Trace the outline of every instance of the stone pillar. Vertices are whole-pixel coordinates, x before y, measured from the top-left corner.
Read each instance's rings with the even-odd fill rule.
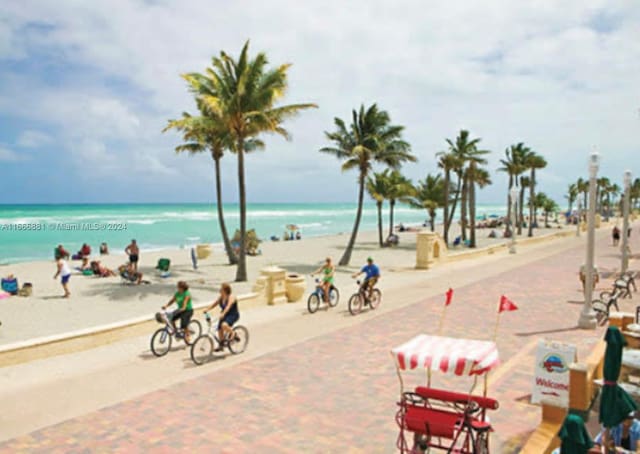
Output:
[[[287,302],[285,281],[286,275],[286,270],[274,266],[272,267],[268,267],[261,270],[261,275],[267,278],[266,290],[265,294],[268,304],[271,305]]]
[[[437,234],[433,232],[418,232],[416,239],[416,269],[428,269],[433,263],[433,251],[434,243],[436,240]]]

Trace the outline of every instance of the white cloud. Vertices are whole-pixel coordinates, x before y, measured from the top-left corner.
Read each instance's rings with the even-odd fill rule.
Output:
[[[27,157],[22,154],[16,153],[16,152],[6,148],[0,147],[0,162],[15,162],[27,160]]]
[[[295,140],[269,139],[266,153],[246,160],[253,186],[262,189],[249,197],[268,197],[269,188],[280,194],[305,175],[305,185],[292,196],[314,198],[330,180],[347,200],[354,191],[352,175],[339,175],[339,163],[316,151],[325,144],[323,131],[331,129],[333,116],[348,118],[352,108],[375,101],[389,111],[394,121],[406,125],[406,134],[421,162],[405,169],[411,177],[422,178],[427,169],[434,170],[433,154],[445,147],[444,138],[454,136],[463,126],[482,138],[484,146],[493,150],[490,166],[494,171],[505,147],[523,140],[547,157],[550,176],[539,179],[557,199],[570,179],[586,172],[585,158],[594,143],[603,150],[603,168],[614,180],[632,158],[637,140],[639,99],[636,80],[640,70],[639,28],[640,10],[631,2],[620,0],[567,0],[563,2],[515,2],[507,0],[454,2],[440,1],[373,1],[305,3],[280,0],[221,4],[215,10],[207,0],[185,2],[71,2],[10,2],[0,12],[0,58],[51,59],[47,64],[70,67],[60,82],[53,82],[37,71],[26,74],[0,70],[0,114],[53,126],[59,151],[94,160],[115,179],[134,173],[149,181],[170,179],[177,187],[198,187],[202,193],[211,193],[210,161],[173,156],[177,133],[160,134],[166,120],[194,107],[179,73],[203,70],[212,54],[224,49],[236,55],[245,39],[252,38],[252,51],[266,50],[272,63],[292,62],[288,101],[314,101],[321,107],[288,124]],[[494,175],[495,186],[486,191],[487,198],[502,200],[502,177]],[[234,183],[235,168],[226,157],[227,182]]]
[[[44,132],[33,130],[25,130],[17,137],[16,144],[21,147],[30,148],[37,148],[46,145],[50,144],[52,141],[52,137]]]

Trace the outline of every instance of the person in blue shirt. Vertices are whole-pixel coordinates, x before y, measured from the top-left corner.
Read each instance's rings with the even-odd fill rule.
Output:
[[[367,257],[367,264],[358,272],[353,274],[352,277],[355,278],[361,274],[365,273],[365,279],[361,286],[361,288],[367,292],[367,298],[370,299],[371,297],[371,292],[376,284],[380,277],[380,272],[379,267],[375,265],[372,257]]]
[[[609,440],[611,440],[615,443],[615,447],[624,450],[621,452],[631,452],[633,453],[640,452],[640,422],[635,417],[634,411],[627,416],[627,418],[617,426],[610,429],[609,434]],[[603,442],[603,437],[605,430],[603,429],[597,436],[594,441],[595,444],[602,446],[606,439]]]

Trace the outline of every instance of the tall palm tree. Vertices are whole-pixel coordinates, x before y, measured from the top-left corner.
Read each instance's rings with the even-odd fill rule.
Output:
[[[576,183],[571,183],[568,188],[567,194],[565,196],[568,202],[568,208],[567,212],[570,214],[572,211],[573,203],[576,201],[578,193],[578,188]]]
[[[414,188],[413,195],[408,201],[413,208],[426,209],[429,217],[430,230],[433,232],[435,229],[435,221],[438,208],[446,206],[445,200],[446,200],[445,194],[447,191],[445,186],[445,182],[440,174],[433,175],[429,173],[424,180],[420,180]]]
[[[460,179],[458,179],[458,188],[452,187],[451,180],[451,173],[457,171],[455,170],[462,167],[459,159],[454,153],[442,151],[436,154],[438,158],[438,167],[442,169],[444,173],[444,198],[445,202],[443,206],[444,214],[443,212],[444,220],[443,233],[445,244],[449,245],[449,231],[454,213],[456,208],[460,187]],[[450,211],[451,195],[452,193],[454,196],[454,200]]]
[[[630,193],[630,199],[631,207],[635,209],[638,205],[639,200],[640,202],[640,178],[635,178],[631,186]]]
[[[214,162],[215,176],[216,202],[219,225],[226,253],[230,264],[237,264],[237,258],[232,248],[225,222],[223,209],[220,162],[224,154],[225,149],[233,149],[233,142],[230,135],[223,122],[214,115],[205,116],[206,110],[203,105],[199,103],[202,115],[194,117],[184,112],[181,119],[169,121],[163,132],[174,129],[182,132],[185,143],[176,147],[176,152],[188,152],[194,154],[209,151]],[[245,145],[250,149],[265,147],[261,141],[254,139]]]
[[[389,235],[393,235],[394,215],[394,210],[396,202],[397,201],[407,202],[411,197],[414,189],[411,181],[402,175],[399,171],[394,169],[390,173],[388,178],[389,190],[388,198],[390,207],[389,216]]]
[[[368,193],[376,201],[377,214],[378,232],[379,246],[383,247],[384,243],[383,238],[382,215],[382,207],[384,202],[388,197],[390,192],[389,187],[389,169],[385,169],[382,173],[374,173],[373,176],[368,176],[366,182],[366,188]]]
[[[509,179],[507,201],[507,231],[511,233],[515,226],[511,226],[511,212],[513,204],[511,197],[511,190],[514,186],[518,187],[518,178],[525,170],[525,168],[523,160],[527,149],[521,141],[520,143],[512,145],[509,148],[505,149],[505,159],[501,159],[500,162],[503,165],[497,170],[507,173]]]
[[[247,281],[246,252],[245,247],[247,235],[246,220],[245,147],[247,139],[256,137],[263,133],[274,133],[289,139],[289,132],[282,126],[285,120],[296,115],[303,110],[317,106],[311,103],[276,106],[282,100],[288,85],[287,74],[290,64],[284,64],[272,69],[267,69],[268,61],[265,53],[258,53],[253,59],[248,56],[249,40],[244,45],[237,60],[224,52],[218,57],[212,57],[212,66],[206,69],[206,74],[191,73],[183,76],[191,86],[197,100],[224,122],[234,142],[238,166],[239,205],[240,223],[240,247],[236,277],[236,281]]]
[[[371,170],[374,163],[380,163],[396,170],[406,161],[416,161],[415,156],[411,154],[409,144],[402,139],[403,126],[391,125],[390,115],[385,111],[378,109],[377,105],[373,104],[365,110],[364,106],[360,107],[359,111],[352,110],[352,121],[348,128],[343,120],[336,117],[334,123],[336,128],[335,132],[324,132],[327,138],[334,145],[320,149],[321,152],[330,154],[343,161],[342,170],[347,171],[353,169],[358,169],[358,205],[353,230],[348,244],[339,262],[340,266],[348,265],[350,260],[357,236],[362,213],[366,178]]]
[[[610,212],[613,212],[613,207],[615,207],[617,203],[617,199],[621,192],[621,188],[620,187],[617,183],[614,183],[610,185],[609,190],[609,194],[610,198],[608,201],[608,208]]]
[[[576,186],[578,194],[582,194],[582,207],[579,207],[579,211],[582,210],[586,210],[588,203],[589,181],[584,179],[580,177],[576,182]]]
[[[469,200],[470,222],[470,242],[469,247],[474,248],[476,247],[476,196],[475,187],[483,188],[491,183],[489,172],[485,169],[478,166],[482,163],[486,163],[486,160],[478,157],[471,160],[468,172],[469,186]]]
[[[466,238],[467,212],[468,204],[468,181],[464,167],[468,160],[468,158],[473,151],[477,151],[477,145],[480,141],[480,138],[471,139],[467,130],[461,130],[455,140],[446,139],[449,146],[449,152],[456,156],[459,167],[453,170],[458,174],[459,185],[461,181],[461,188],[456,197],[460,197],[461,216],[460,220],[461,228],[461,237],[464,242]]]
[[[518,235],[522,234],[522,227],[524,223],[524,197],[526,189],[528,189],[530,185],[530,177],[526,176],[520,176],[520,188],[518,206],[518,212],[519,210],[518,216],[519,220],[518,225]]]
[[[547,165],[547,161],[540,155],[532,151],[526,156],[525,163],[526,168],[530,170],[529,202],[529,213],[530,221],[528,227],[528,236],[533,237],[533,227],[536,222],[534,201],[535,201],[536,171],[537,170],[545,168]]]

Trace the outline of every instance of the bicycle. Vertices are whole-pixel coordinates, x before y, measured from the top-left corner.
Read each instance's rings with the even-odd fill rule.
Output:
[[[382,297],[382,293],[378,288],[374,288],[370,291],[362,285],[360,279],[356,282],[359,287],[358,291],[351,296],[348,302],[348,310],[352,315],[356,315],[362,311],[364,307],[368,305],[371,309],[376,309],[380,304]]]
[[[315,279],[316,284],[316,288],[310,295],[308,299],[308,311],[312,314],[316,312],[319,308],[321,301],[325,302],[325,293],[320,281],[320,279]],[[339,292],[337,288],[332,284],[329,290],[329,296],[328,303],[329,307],[334,307],[338,304],[339,300]]]
[[[171,348],[173,337],[184,339],[187,345],[192,345],[187,341],[182,329],[178,327],[175,331],[168,312],[164,310],[156,314],[156,320],[160,323],[165,323],[164,327],[160,328],[151,336],[150,347],[153,354],[158,357],[161,357],[167,354]],[[190,334],[191,343],[192,341],[200,336],[202,331],[202,327],[199,321],[195,320],[191,320],[187,327]]]
[[[208,326],[208,331],[200,335],[191,346],[191,359],[197,365],[201,365],[208,361],[213,355],[213,353],[219,346],[223,348],[227,347],[232,354],[239,354],[245,351],[249,341],[249,332],[247,328],[241,325],[237,325],[232,328],[234,335],[231,339],[223,339],[221,342],[217,335],[217,323],[212,323],[212,319],[209,314],[205,314],[205,319]]]

